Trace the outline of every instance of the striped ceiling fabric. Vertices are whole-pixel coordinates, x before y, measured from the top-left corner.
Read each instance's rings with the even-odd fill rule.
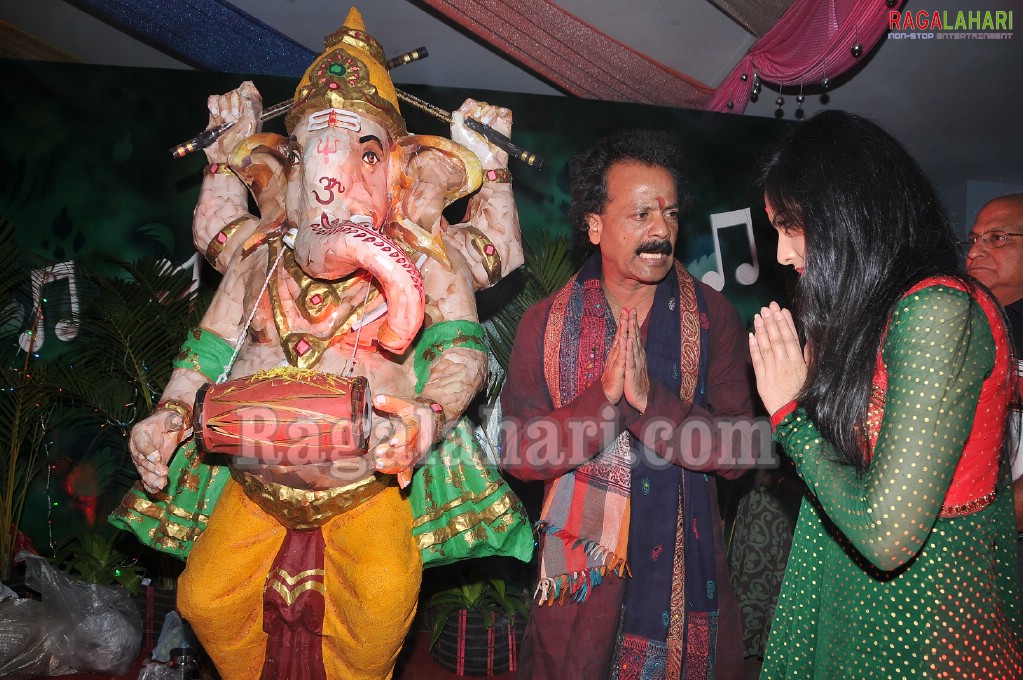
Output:
[[[792,4],[794,0],[707,0],[713,5],[750,33],[758,37],[764,36]]]
[[[0,19],[0,58],[6,59],[38,60],[81,63],[81,59],[40,40],[33,36]]]
[[[251,73],[286,76],[301,76],[318,54],[279,32],[224,0],[68,0],[74,5],[155,47],[193,66],[220,72]]]
[[[573,96],[590,99],[648,104],[680,108],[701,109],[716,104],[715,89],[657,61],[607,35],[549,0],[420,0],[501,53]],[[224,0],[68,0],[75,5],[164,52],[198,68],[222,72],[300,76],[316,56],[315,52]],[[709,0],[753,33],[773,26],[777,18],[794,0]],[[801,0],[802,4],[813,4],[817,0]],[[728,92],[729,101],[736,99],[735,93]],[[735,100],[735,112],[743,110]]]
[[[558,6],[545,0],[424,0],[425,4],[440,12],[510,58],[532,70],[570,94],[584,98],[640,103],[685,108],[702,108],[714,92],[713,88],[655,61],[606,35]]]

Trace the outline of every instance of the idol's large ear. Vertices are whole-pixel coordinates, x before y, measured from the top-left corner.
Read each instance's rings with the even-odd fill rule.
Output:
[[[269,208],[273,211],[283,211],[287,172],[291,165],[290,144],[288,139],[279,134],[261,133],[249,137],[242,141],[234,150],[229,161],[229,167],[246,185],[254,197],[261,211],[265,213],[265,208]]]
[[[260,222],[255,234],[245,243],[244,252],[250,252],[272,235],[282,231],[286,219],[285,206],[286,192],[291,168],[299,157],[288,138],[275,133],[260,133],[247,138],[235,148],[229,161],[229,167],[247,185],[260,210]]]
[[[444,201],[445,206],[477,190],[482,182],[482,170],[478,158],[467,148],[446,138],[427,135],[412,135],[399,139],[398,143],[405,153],[407,173],[443,187]],[[416,172],[408,172],[414,168]]]
[[[473,153],[463,146],[446,138],[423,135],[414,135],[399,139],[398,143],[403,155],[401,188],[395,195],[393,221],[408,219],[427,231],[432,231],[441,217],[443,209],[456,200],[477,190],[482,182],[482,171],[479,161]]]

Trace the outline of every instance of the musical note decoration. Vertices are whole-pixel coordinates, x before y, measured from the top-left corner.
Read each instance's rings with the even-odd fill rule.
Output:
[[[43,297],[47,285],[67,279],[70,304],[70,318],[59,318],[54,325],[54,333],[59,340],[67,343],[77,337],[78,331],[79,302],[73,261],[64,261],[46,268],[33,270],[31,274],[33,299],[32,308],[32,315],[35,325],[34,329],[23,331],[18,338],[19,346],[24,352],[33,353],[39,351],[46,340],[44,320],[45,316],[44,309],[47,299]]]
[[[714,249],[715,268],[705,273],[700,280],[720,292],[725,287],[725,279],[721,243],[719,233],[722,229],[740,226],[745,226],[748,243],[751,254],[751,262],[744,262],[735,269],[735,279],[742,286],[752,286],[758,279],[760,270],[754,234],[752,216],[749,207],[743,209],[713,214],[710,217]]]

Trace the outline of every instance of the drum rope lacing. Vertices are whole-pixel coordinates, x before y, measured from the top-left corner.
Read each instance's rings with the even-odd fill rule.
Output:
[[[215,383],[219,384],[226,381],[237,359],[245,339],[248,330],[251,324],[261,299],[266,292],[272,277],[285,253],[285,249],[282,248],[275,261],[268,269],[267,274],[259,294],[256,299],[242,329],[231,357],[225,366],[223,371],[217,379]]]

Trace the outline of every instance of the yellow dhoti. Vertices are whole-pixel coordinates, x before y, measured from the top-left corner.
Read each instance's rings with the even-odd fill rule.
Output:
[[[322,655],[327,678],[350,680],[378,680],[390,678],[400,648],[414,616],[420,586],[422,566],[420,552],[412,536],[412,514],[408,503],[395,487],[388,488],[323,525],[325,610],[322,631]],[[225,488],[205,530],[196,543],[178,583],[178,607],[210,655],[224,680],[252,680],[259,678],[267,648],[267,636],[263,629],[263,592],[268,573],[288,530],[248,499],[233,479]]]

